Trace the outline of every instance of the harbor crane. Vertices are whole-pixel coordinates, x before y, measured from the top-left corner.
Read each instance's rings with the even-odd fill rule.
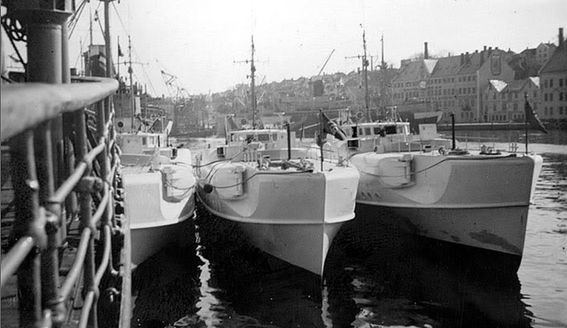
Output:
[[[333,49],[326,59],[324,63],[316,76],[317,77],[321,75],[324,69],[328,63],[332,55],[334,54],[335,50],[336,49]]]
[[[178,78],[177,76],[167,72],[166,71],[162,69],[160,72],[165,85],[167,87],[171,97],[173,97],[177,100],[179,98],[183,98],[183,96],[187,97],[188,98],[190,97],[186,89],[179,86],[176,82]]]

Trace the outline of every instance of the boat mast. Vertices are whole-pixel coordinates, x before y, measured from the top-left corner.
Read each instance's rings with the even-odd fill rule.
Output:
[[[254,46],[253,35],[251,37],[251,58],[250,62],[251,66],[250,67],[251,73],[250,78],[251,76],[251,91],[252,113],[252,128],[255,129],[256,123],[256,116],[257,106],[255,90],[255,73],[256,69],[254,63],[254,54],[255,50]]]
[[[367,113],[367,117],[368,123],[372,121],[369,104],[368,78],[368,67],[367,52],[365,36],[365,32],[363,29],[363,53],[362,62],[364,78],[365,96],[365,105]]]
[[[380,42],[381,40],[381,68],[382,70],[386,69],[386,65],[384,59],[384,38],[382,33],[381,37]]]
[[[111,52],[110,26],[110,20],[109,5],[111,0],[105,0],[104,3],[105,28],[105,49],[106,55],[105,53],[106,67],[106,77],[113,78],[113,66]]]
[[[134,129],[135,106],[135,98],[133,84],[133,71],[132,67],[131,46],[131,38],[129,34],[128,38],[128,42],[129,62],[128,72],[129,74],[129,86],[130,90],[131,106],[132,110],[131,125],[131,129]]]

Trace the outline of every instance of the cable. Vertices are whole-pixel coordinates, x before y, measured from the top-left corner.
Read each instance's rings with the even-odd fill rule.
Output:
[[[446,161],[453,160],[494,160],[512,157],[516,157],[513,155],[508,155],[510,156],[500,157],[476,157],[464,158],[466,157],[458,158],[445,158],[442,160],[430,166],[415,172],[410,172],[410,175],[416,175],[425,172]],[[395,177],[405,177],[405,175],[382,175],[369,172],[365,171],[359,169],[359,172],[368,175],[378,177],[394,178]]]
[[[224,186],[216,186],[209,183],[212,186],[217,189],[219,189],[232,188],[245,183],[249,181],[253,178],[258,175],[270,175],[268,174],[277,175],[288,175],[299,174],[303,174],[310,171],[301,171],[285,172],[273,173],[262,171],[260,171],[253,174],[242,181],[238,183],[232,185]]]
[[[230,158],[226,159],[221,159],[213,161],[210,162],[202,165],[190,165],[194,168],[199,168],[209,166],[209,165],[221,162],[230,161],[232,160],[244,152],[244,150],[242,150]]]
[[[124,32],[128,35],[129,35],[128,29],[126,28],[124,23],[119,12],[118,11],[113,1],[112,5]],[[152,81],[146,71],[143,64],[142,67],[142,71],[146,79],[149,84],[151,89],[157,97],[157,93],[155,88],[153,85]],[[137,59],[140,60],[140,57],[137,52],[135,47],[133,45],[132,47],[133,51]]]
[[[68,39],[70,39],[79,21],[86,4],[87,0],[83,0],[79,6],[79,8],[74,12],[69,20],[68,27],[70,30],[68,34]]]

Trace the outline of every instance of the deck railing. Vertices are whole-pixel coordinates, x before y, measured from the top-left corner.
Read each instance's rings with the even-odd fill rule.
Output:
[[[82,303],[82,309],[77,323],[79,327],[98,327],[97,302],[101,293],[101,281],[115,281],[104,290],[107,303],[112,299],[121,304],[113,304],[120,316],[106,320],[102,327],[119,322],[122,327],[129,326],[130,279],[128,226],[115,216],[115,198],[119,181],[117,174],[119,163],[115,141],[111,95],[119,88],[116,80],[104,78],[83,78],[80,83],[60,84],[25,83],[3,85],[1,101],[1,140],[9,145],[11,178],[14,194],[15,217],[10,235],[11,247],[1,260],[1,282],[2,288],[17,272],[20,326],[59,327],[69,324],[71,303]],[[66,276],[60,275],[61,263],[66,257],[62,256],[72,238],[68,230],[78,226],[78,245]],[[110,294],[122,288],[122,301],[119,293]],[[127,263],[119,268],[120,261]]]

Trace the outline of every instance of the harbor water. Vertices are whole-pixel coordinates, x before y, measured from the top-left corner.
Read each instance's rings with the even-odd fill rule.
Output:
[[[170,247],[139,266],[134,274],[135,304],[132,327],[567,327],[567,131],[550,131],[549,135],[533,134],[529,149],[542,155],[544,162],[529,214],[523,259],[518,272],[509,272],[498,259],[482,253],[471,254],[471,250],[408,235],[392,229],[381,228],[366,217],[364,211],[357,209],[357,217],[343,226],[329,252],[324,277],[320,278],[262,253],[249,244],[235,226],[208,214],[200,207],[194,222],[196,226],[194,241],[184,248]],[[470,132],[469,137],[497,136],[502,143],[507,140],[508,132]],[[196,149],[204,147],[205,139],[185,141],[189,148]]]

